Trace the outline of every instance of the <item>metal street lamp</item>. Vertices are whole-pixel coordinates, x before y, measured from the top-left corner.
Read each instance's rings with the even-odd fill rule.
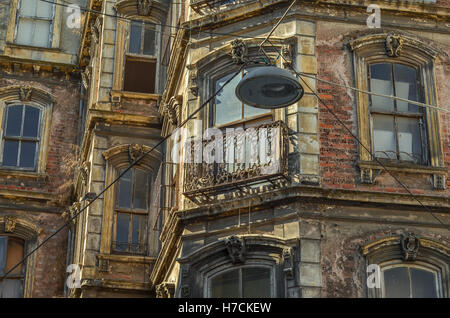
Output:
[[[297,78],[288,71],[274,66],[262,66],[248,69],[247,72],[236,87],[235,92],[236,96],[244,103],[254,107],[266,109],[272,109],[286,107],[300,100],[304,94],[304,90]]]

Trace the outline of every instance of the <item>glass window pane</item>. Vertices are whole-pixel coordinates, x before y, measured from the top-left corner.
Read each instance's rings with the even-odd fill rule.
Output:
[[[410,269],[412,284],[412,292],[414,298],[437,298],[436,281],[436,277],[434,273],[424,270],[413,268]]]
[[[384,278],[385,298],[410,298],[410,287],[408,273],[408,267],[397,267],[395,268],[388,269],[384,271]]]
[[[417,82],[417,74],[414,68],[399,64],[394,65],[395,82],[396,92],[396,96],[399,97],[415,101],[418,101]],[[419,112],[419,106],[402,101],[397,101],[397,111],[402,112]]]
[[[32,41],[30,45],[41,47],[47,47],[49,46],[49,42],[50,28],[51,22],[49,21],[38,20],[34,20],[34,27]]]
[[[116,235],[115,242],[116,240],[116,250],[123,251],[127,251],[128,249],[129,226],[130,222],[130,214],[126,213],[117,213]]]
[[[25,109],[25,116],[24,121],[23,134],[21,134],[25,137],[38,137],[39,119],[40,111],[37,107],[26,106]]]
[[[144,239],[143,239],[146,232],[146,218],[144,215],[140,215],[134,214],[132,217],[132,251],[143,251],[144,246],[141,244],[145,244]]]
[[[129,52],[131,53],[140,54],[141,43],[141,39],[142,25],[141,23],[140,23],[135,22],[131,23],[130,35]]]
[[[221,92],[216,96],[215,103],[215,125],[219,125],[234,121],[242,119],[242,104],[239,100],[235,94],[235,89],[241,78],[241,76],[236,76],[231,82],[227,84]],[[232,74],[224,77],[216,82],[216,91],[223,86],[226,81],[230,79],[234,75]]]
[[[1,163],[5,166],[17,166],[18,153],[19,143],[18,141],[5,141],[4,143],[3,158],[3,163]]]
[[[0,236],[0,275],[3,275],[5,272],[6,261],[7,245],[7,237],[5,236]]]
[[[421,161],[422,153],[422,148],[420,130],[419,120],[415,118],[397,118],[398,128],[398,136],[400,155],[400,159],[403,160],[419,162]]]
[[[52,9],[53,5],[54,4],[48,3],[52,1],[46,2],[38,0],[33,0],[34,2],[39,1],[39,4],[37,5],[36,16],[40,18],[42,18],[51,19],[52,17],[53,7]]]
[[[33,168],[35,165],[36,147],[37,143],[35,142],[21,142],[21,146],[20,159],[19,166],[25,168]]]
[[[129,169],[120,179],[119,184],[118,205],[119,207],[126,208],[131,208],[132,206],[132,169]],[[121,170],[121,174],[122,172],[124,170]]]
[[[24,249],[23,244],[24,244],[22,240],[15,238],[9,238],[8,240],[7,253],[6,266],[5,271],[9,271],[10,270],[23,259],[24,255]],[[11,273],[12,274],[22,274],[22,272],[23,264],[21,264],[15,268]]]
[[[212,298],[235,298],[240,297],[239,288],[239,270],[233,270],[225,273],[212,278],[211,282],[210,293]]]
[[[37,0],[21,0],[20,3],[20,7],[19,12],[20,16],[34,17],[36,14]]]
[[[0,283],[0,291],[3,290],[3,293],[2,298],[22,298],[23,296],[23,280],[21,279],[6,279],[4,282],[5,285],[3,289],[2,283]]]
[[[253,107],[249,105],[245,105],[244,103],[244,118],[246,118],[254,116],[263,114],[270,113],[270,110]]]
[[[139,209],[147,209],[148,195],[148,175],[149,174],[144,171],[139,169],[135,169],[135,187],[134,208]]]
[[[151,27],[146,27],[144,33],[144,41],[143,54],[148,55],[155,55],[156,44],[155,41],[156,38],[155,34],[155,30]]]
[[[23,19],[19,18],[15,42],[19,44],[27,45],[31,45],[32,43],[33,36],[34,30],[34,25],[33,20],[27,19]]]
[[[394,95],[393,83],[392,78],[392,64],[375,64],[370,66],[370,90],[375,93],[387,95]],[[374,109],[385,111],[394,111],[394,101],[388,98],[376,96],[371,95],[372,107]]]
[[[21,105],[19,106],[12,106],[8,107],[7,112],[6,137],[7,136],[20,136],[21,132],[22,118],[23,106]]]
[[[383,158],[397,159],[396,152],[396,140],[394,128],[394,116],[378,115],[373,115],[374,137],[374,146],[375,156]]]
[[[245,268],[242,270],[243,278],[242,276],[243,294],[243,298],[267,298],[271,297],[270,269],[266,268]]]

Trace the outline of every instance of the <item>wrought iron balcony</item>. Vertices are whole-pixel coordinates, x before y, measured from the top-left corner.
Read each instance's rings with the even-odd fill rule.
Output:
[[[286,125],[283,121],[278,121],[243,130],[237,130],[231,133],[224,134],[217,140],[211,138],[200,142],[190,141],[190,149],[187,149],[193,162],[184,162],[184,195],[192,199],[201,196],[210,196],[236,189],[241,189],[245,187],[265,182],[271,182],[283,178],[288,180],[288,130]],[[205,153],[210,153],[216,160],[210,160],[208,164],[205,159]],[[196,161],[192,159],[196,156],[201,159]]]

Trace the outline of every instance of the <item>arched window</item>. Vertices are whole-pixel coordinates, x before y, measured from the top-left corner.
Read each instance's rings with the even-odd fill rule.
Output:
[[[0,298],[20,298],[24,296],[24,288],[25,266],[21,264],[4,279],[4,275],[23,259],[24,255],[24,242],[22,239],[6,235],[4,236],[0,236]]]
[[[114,224],[114,231],[113,250],[116,252],[121,252],[141,254],[145,253],[146,249],[147,225],[148,216],[150,179],[147,171],[137,168],[132,168],[125,173],[120,180],[116,190]],[[120,174],[124,171],[120,169]]]
[[[42,113],[41,108],[30,105],[15,104],[5,107],[4,116],[4,126],[2,138],[2,157],[1,166],[9,168],[17,168],[29,170],[35,170],[36,168],[39,155],[39,151],[41,135],[41,127]]]
[[[441,278],[438,271],[429,268],[411,264],[398,264],[394,265],[383,266],[381,270],[382,276],[382,295],[386,298],[437,298],[441,296],[441,286],[440,284]]]
[[[214,298],[268,298],[273,296],[273,281],[272,269],[268,267],[241,267],[217,274],[210,278],[208,283],[209,287],[208,296]]]
[[[362,252],[366,259],[368,278],[367,284],[369,297],[386,298],[444,298],[448,297],[450,288],[449,271],[450,267],[450,251],[447,245],[424,238],[420,238],[411,232],[400,236],[396,236],[382,239],[368,244],[362,248]],[[374,268],[379,268],[375,272],[371,272]],[[370,284],[374,282],[378,284]]]

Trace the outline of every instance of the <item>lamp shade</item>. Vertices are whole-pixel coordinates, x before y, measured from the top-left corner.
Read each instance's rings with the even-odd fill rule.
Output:
[[[247,72],[236,87],[235,92],[236,96],[244,103],[251,106],[259,108],[270,109],[286,107],[300,100],[304,93],[304,89],[299,82],[289,71],[273,66],[262,66],[248,69]]]

